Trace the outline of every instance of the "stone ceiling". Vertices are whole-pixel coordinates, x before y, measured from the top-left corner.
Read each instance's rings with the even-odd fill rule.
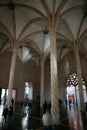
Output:
[[[58,55],[58,60],[61,60],[68,52],[73,51],[73,46],[77,41],[81,52],[85,54],[86,57],[87,51],[87,1],[85,0],[0,0],[0,52],[2,53],[6,53],[7,51],[11,51],[11,50],[15,45],[16,44],[18,47],[18,55],[20,59],[24,62],[25,62],[30,59],[34,60],[36,63],[40,60],[39,59],[42,54],[46,54],[49,55],[50,51],[49,28],[49,24],[53,15],[54,15],[55,24],[56,32],[57,49]],[[16,41],[14,45],[12,41]]]

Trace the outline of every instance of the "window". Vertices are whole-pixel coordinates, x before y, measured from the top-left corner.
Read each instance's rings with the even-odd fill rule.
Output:
[[[67,80],[66,84],[67,88],[66,92],[67,90],[67,93],[68,97],[67,95],[68,99],[67,97],[68,100],[69,96],[73,95],[73,98],[75,98],[75,102],[79,102],[79,91],[78,87],[79,89],[78,82],[78,78],[76,73],[72,73],[74,74],[71,74]],[[86,100],[86,90],[85,83],[82,77],[82,83],[83,91],[84,99],[84,103]]]
[[[29,82],[25,82],[25,91],[24,98],[27,100],[32,100],[33,98],[33,87],[32,82],[28,83]]]

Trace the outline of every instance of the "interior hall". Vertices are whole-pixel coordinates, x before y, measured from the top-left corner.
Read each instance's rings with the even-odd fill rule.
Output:
[[[45,105],[49,107],[49,111],[52,117],[53,125],[54,125],[53,130],[87,130],[87,67],[87,6],[87,0],[0,0],[0,130],[44,130],[42,119],[43,114],[45,110]],[[8,110],[7,118],[4,115],[4,109]]]

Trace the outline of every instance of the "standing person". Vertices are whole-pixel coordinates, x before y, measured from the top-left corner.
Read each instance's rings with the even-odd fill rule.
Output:
[[[43,126],[43,130],[52,130],[53,126],[53,123],[51,113],[49,113],[49,109],[46,109],[46,112],[43,114],[42,119]]]
[[[13,120],[14,112],[12,104],[9,109],[9,119]]]
[[[7,104],[4,109],[2,114],[3,118],[3,123],[2,121],[3,125],[6,124],[8,116],[8,109]]]
[[[48,107],[47,101],[45,101],[43,105],[44,112],[45,114],[46,110]]]
[[[85,107],[86,113],[87,115],[87,102],[86,100]]]
[[[13,107],[14,105],[14,99],[12,97],[11,101]]]
[[[38,98],[37,103],[37,116],[40,116],[40,100]]]
[[[51,100],[48,104],[48,107],[50,113],[51,111]]]

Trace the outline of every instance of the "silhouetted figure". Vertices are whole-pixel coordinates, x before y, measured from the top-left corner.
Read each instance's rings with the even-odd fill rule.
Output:
[[[7,104],[4,109],[2,114],[3,118],[3,123],[2,121],[3,125],[6,124],[8,116],[8,111],[9,113],[8,109]]]
[[[13,107],[14,104],[14,100],[13,97],[11,101]]]
[[[40,116],[40,102],[41,101],[37,100],[37,116]]]
[[[65,104],[67,108],[67,99],[65,99]]]
[[[43,105],[43,108],[45,114],[47,108],[48,108],[46,100]]]
[[[48,104],[48,107],[50,113],[51,111],[51,100]]]
[[[85,107],[86,113],[87,115],[87,100],[85,103]]]
[[[28,104],[30,109],[32,109],[32,103],[30,101]]]
[[[32,109],[32,103],[30,102],[28,103],[29,109],[29,115],[31,115]]]
[[[13,106],[10,106],[9,111],[9,119],[11,119],[12,121],[14,113]]]
[[[60,112],[61,110],[62,104],[62,100],[60,99],[58,99],[58,101]]]
[[[69,99],[69,107],[71,105],[72,101],[73,100]]]

